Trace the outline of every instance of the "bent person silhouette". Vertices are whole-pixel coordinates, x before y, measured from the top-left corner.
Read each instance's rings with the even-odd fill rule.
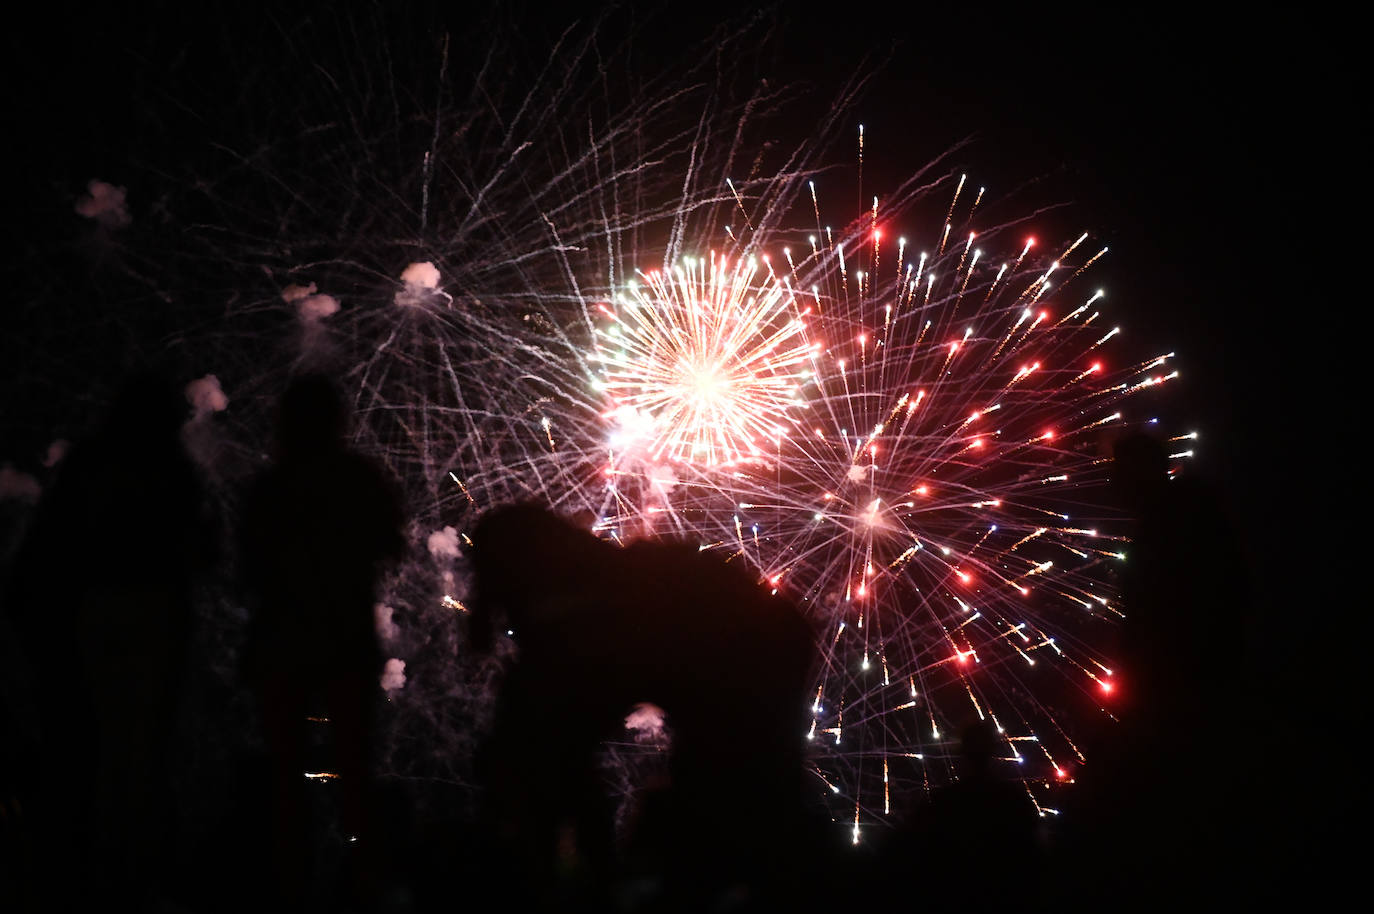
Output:
[[[685,544],[640,541],[621,549],[537,506],[519,505],[485,514],[473,533],[476,588],[470,621],[472,642],[479,651],[489,649],[498,611],[503,613],[519,650],[519,661],[507,680],[486,756],[489,819],[499,838],[538,885],[552,878],[558,834],[569,831],[593,883],[606,879],[614,849],[610,804],[599,782],[596,755],[601,741],[623,731],[624,717],[638,702],[662,707],[673,740],[669,765],[673,840],[666,852],[670,892],[692,891],[702,901],[728,891],[768,891],[787,864],[799,824],[807,684],[814,646],[808,626],[792,604],[765,591],[742,569]]]

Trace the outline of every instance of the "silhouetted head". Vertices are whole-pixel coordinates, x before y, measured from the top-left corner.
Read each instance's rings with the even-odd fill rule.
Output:
[[[479,588],[489,594],[494,595],[537,589],[552,578],[562,578],[574,557],[584,554],[589,545],[599,544],[593,536],[547,508],[534,503],[522,503],[498,508],[483,514],[473,531],[472,561]]]
[[[497,608],[503,609],[518,628],[530,607],[587,571],[605,545],[588,532],[542,506],[530,502],[497,508],[484,514],[473,531],[471,557],[475,581],[472,609],[474,620],[488,620]]]
[[[121,387],[113,402],[105,424],[106,432],[111,435],[141,441],[175,436],[186,416],[186,405],[168,373],[160,369],[149,369],[131,375]]]
[[[347,425],[345,410],[341,395],[332,381],[325,376],[311,374],[294,379],[279,402],[277,420],[276,437],[281,456],[288,457],[329,451],[342,448]]]
[[[995,726],[988,720],[976,720],[963,727],[960,736],[960,747],[961,755],[969,774],[986,775],[991,771],[991,763],[995,755],[998,736]]]
[[[1113,446],[1112,484],[1124,508],[1137,515],[1155,499],[1160,489],[1168,480],[1168,456],[1164,444],[1154,437],[1139,432],[1119,438]]]

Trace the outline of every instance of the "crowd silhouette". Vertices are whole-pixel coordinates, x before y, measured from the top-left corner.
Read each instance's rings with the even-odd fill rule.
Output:
[[[449,905],[473,910],[798,911],[871,901],[996,910],[1060,900],[1131,908],[1178,896],[1233,901],[1247,891],[1244,793],[1227,760],[1237,734],[1226,725],[1243,672],[1227,607],[1245,598],[1245,567],[1221,503],[1204,485],[1171,474],[1160,442],[1140,435],[1117,442],[1112,484],[1135,528],[1124,578],[1119,723],[1091,746],[1060,827],[1050,830],[996,757],[998,735],[987,720],[966,722],[955,784],[938,792],[870,856],[831,846],[838,826],[807,801],[803,738],[815,639],[795,605],[762,589],[746,571],[687,545],[647,541],[617,547],[535,503],[488,509],[471,532],[473,580],[464,649],[483,657],[505,636],[515,647],[475,769],[482,801],[460,859],[439,860]],[[373,620],[381,576],[407,549],[404,494],[379,464],[347,447],[348,411],[331,379],[300,376],[280,397],[273,459],[243,489],[230,546],[239,596],[251,610],[239,668],[242,688],[253,696],[267,772],[257,787],[262,813],[239,837],[261,850],[219,862],[220,879],[250,886],[224,895],[175,889],[168,865],[189,853],[178,845],[169,745],[188,661],[195,593],[226,550],[179,432],[186,409],[165,373],[131,378],[98,431],[72,449],[29,522],[4,584],[7,657],[2,837],[9,870],[0,897],[8,911],[83,910],[115,900],[136,910],[221,910],[251,899],[270,910],[417,910],[425,899],[393,889],[406,878],[385,853],[407,839],[388,830],[373,772],[382,661]],[[619,830],[598,759],[604,741],[624,732],[626,715],[649,704],[664,719],[667,760]],[[324,733],[345,858],[339,879],[322,890],[315,851],[322,832],[305,788],[312,742]]]

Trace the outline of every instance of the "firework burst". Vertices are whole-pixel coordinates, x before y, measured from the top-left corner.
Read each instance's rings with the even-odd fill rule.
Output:
[[[637,416],[648,415],[646,448],[651,460],[688,460],[713,465],[761,455],[760,442],[773,441],[794,423],[789,412],[801,403],[796,396],[807,375],[811,357],[820,346],[807,341],[805,317],[786,282],[771,274],[756,283],[760,265],[753,258],[730,263],[713,255],[708,261],[689,258],[666,273],[648,273],[620,299],[618,311],[606,310],[613,323],[603,336],[599,359],[605,365],[603,385],[615,407],[614,415],[621,426],[633,426]]]
[[[650,296],[634,290],[633,308],[605,309],[609,327],[599,339],[607,401],[606,490],[599,529],[614,537],[677,535],[754,566],[764,584],[799,598],[823,633],[810,732],[819,781],[850,806],[851,828],[909,805],[913,795],[958,774],[951,736],[973,717],[991,722],[1037,810],[1083,757],[1063,708],[1077,703],[1109,714],[1114,672],[1104,650],[1119,614],[1110,564],[1125,557],[1106,499],[1102,437],[1146,417],[1127,418],[1130,397],[1175,377],[1168,354],[1123,365],[1111,347],[1120,330],[1104,321],[1101,292],[1074,282],[1105,253],[1081,237],[1043,258],[1027,238],[1003,261],[987,257],[973,229],[950,246],[951,221],[970,222],[983,193],[962,213],[959,178],[943,231],[918,255],[903,237],[885,252],[877,209],[839,235],[818,226],[802,258],[784,246],[785,273],[766,272],[769,297],[725,293],[739,286],[697,260],[673,271],[678,292],[670,298],[657,275]],[[701,408],[701,365],[732,367],[732,396],[720,399],[750,422]],[[623,415],[627,402],[672,421],[648,423],[637,447]],[[755,272],[765,255],[752,247],[737,256]],[[996,225],[988,234],[994,243],[1010,231]],[[709,331],[680,332],[694,321]]]
[[[1110,568],[1124,550],[1105,504],[1098,436],[1149,418],[1136,402],[1172,375],[1168,355],[1132,360],[1082,275],[1103,253],[1082,237],[1047,254],[1017,233],[1025,220],[983,217],[991,205],[936,160],[838,231],[824,225],[814,183],[853,104],[854,83],[821,109],[812,133],[793,148],[767,145],[757,125],[787,99],[744,72],[757,35],[729,34],[654,77],[610,85],[595,29],[569,30],[521,85],[487,73],[503,51],[486,48],[471,78],[451,73],[446,43],[423,90],[377,91],[393,61],[366,43],[333,73],[311,66],[285,80],[298,94],[285,100],[259,87],[281,129],[221,138],[191,175],[158,196],[159,222],[137,210],[166,179],[159,168],[128,181],[133,218],[110,247],[122,290],[167,305],[137,311],[146,339],[174,339],[199,376],[213,371],[232,405],[207,423],[204,459],[232,520],[234,484],[262,465],[272,404],[290,372],[306,365],[336,370],[356,407],[355,443],[383,459],[410,491],[417,550],[383,595],[396,631],[388,650],[407,662],[407,686],[391,695],[389,772],[457,781],[490,698],[490,669],[468,669],[452,622],[466,595],[461,540],[482,510],[523,497],[594,516],[594,529],[610,539],[674,536],[750,566],[764,583],[795,598],[814,620],[821,648],[809,732],[817,781],[848,828],[898,815],[917,795],[958,775],[949,735],[970,715],[996,722],[1006,759],[1040,809],[1079,756],[1075,730],[1084,708],[1107,714],[1114,681],[1108,648],[1118,610]],[[60,323],[62,350],[101,352],[101,314]],[[52,289],[47,297],[121,315],[131,311],[102,277],[82,296]],[[934,200],[944,216],[918,244],[883,233]],[[288,66],[300,49],[284,46],[275,57]]]

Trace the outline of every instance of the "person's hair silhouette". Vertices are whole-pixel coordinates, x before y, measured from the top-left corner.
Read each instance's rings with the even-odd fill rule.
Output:
[[[293,381],[281,398],[277,412],[276,439],[278,458],[284,461],[312,458],[343,451],[347,420],[342,398],[330,379],[321,375],[306,375]]]

